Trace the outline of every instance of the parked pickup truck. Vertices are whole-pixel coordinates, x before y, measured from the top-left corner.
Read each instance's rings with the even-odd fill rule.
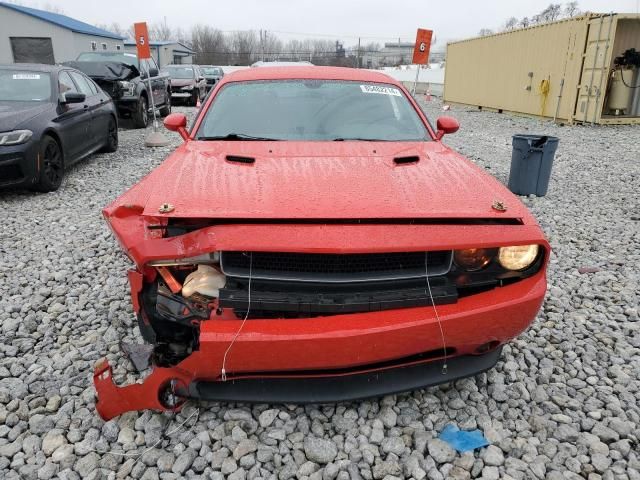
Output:
[[[64,63],[81,71],[90,77],[107,93],[112,97],[117,108],[118,114],[121,118],[130,118],[136,128],[145,128],[149,123],[149,115],[152,102],[149,92],[149,82],[153,93],[153,101],[161,116],[165,116],[171,113],[171,88],[169,76],[160,73],[156,62],[152,59],[140,59],[134,54],[117,51],[101,51],[99,52],[85,52],[80,54],[76,61]]]

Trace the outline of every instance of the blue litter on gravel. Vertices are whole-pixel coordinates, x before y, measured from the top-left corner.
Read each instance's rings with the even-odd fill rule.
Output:
[[[459,452],[462,453],[484,447],[490,445],[490,442],[484,437],[483,433],[479,430],[466,431],[460,430],[454,425],[448,424],[443,429],[438,438],[449,444],[453,448]]]

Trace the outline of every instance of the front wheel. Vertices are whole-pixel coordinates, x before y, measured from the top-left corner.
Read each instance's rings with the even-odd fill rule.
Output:
[[[147,128],[149,120],[148,111],[148,105],[146,97],[141,96],[138,102],[137,108],[133,113],[132,120],[133,118],[133,123],[136,128]]]
[[[63,155],[60,147],[56,140],[50,136],[44,135],[41,141],[39,152],[40,171],[38,181],[33,188],[42,192],[49,192],[57,190],[61,185],[64,175],[64,164]]]
[[[114,118],[110,116],[109,119],[107,132],[107,136],[105,144],[101,150],[101,152],[110,153],[116,152],[118,148],[118,133],[117,126],[116,122]]]

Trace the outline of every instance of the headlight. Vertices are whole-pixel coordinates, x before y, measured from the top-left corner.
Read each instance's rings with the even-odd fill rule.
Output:
[[[33,132],[29,130],[14,130],[16,131],[6,132],[0,133],[0,146],[16,145],[25,143],[33,136]]]
[[[496,250],[494,249],[473,248],[473,249],[456,250],[454,253],[454,262],[460,267],[468,271],[476,271],[481,269],[488,265],[495,256]]]
[[[135,87],[133,83],[128,81],[119,81],[118,84],[122,90],[123,90],[125,95],[131,96],[135,95],[134,94]]]
[[[194,86],[192,85],[189,85],[182,87],[182,90],[189,90],[187,91],[193,90]]]
[[[155,260],[148,263],[147,265],[155,267],[168,266],[188,265],[205,264],[214,264],[219,262],[219,252],[212,252],[193,257],[178,259]]]
[[[532,265],[538,256],[539,249],[539,245],[523,245],[519,246],[502,247],[499,249],[498,260],[501,266],[507,269],[516,271],[525,269]]]

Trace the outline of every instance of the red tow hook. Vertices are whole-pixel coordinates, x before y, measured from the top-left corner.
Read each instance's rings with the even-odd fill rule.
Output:
[[[93,378],[97,396],[96,408],[101,418],[107,421],[126,412],[148,409],[164,411],[180,411],[185,401],[185,397],[175,397],[176,385],[184,392],[188,390],[188,381],[175,373],[175,369],[163,368],[155,368],[152,372],[143,382],[119,387],[113,382],[112,369],[106,358],[102,358],[95,365]]]

